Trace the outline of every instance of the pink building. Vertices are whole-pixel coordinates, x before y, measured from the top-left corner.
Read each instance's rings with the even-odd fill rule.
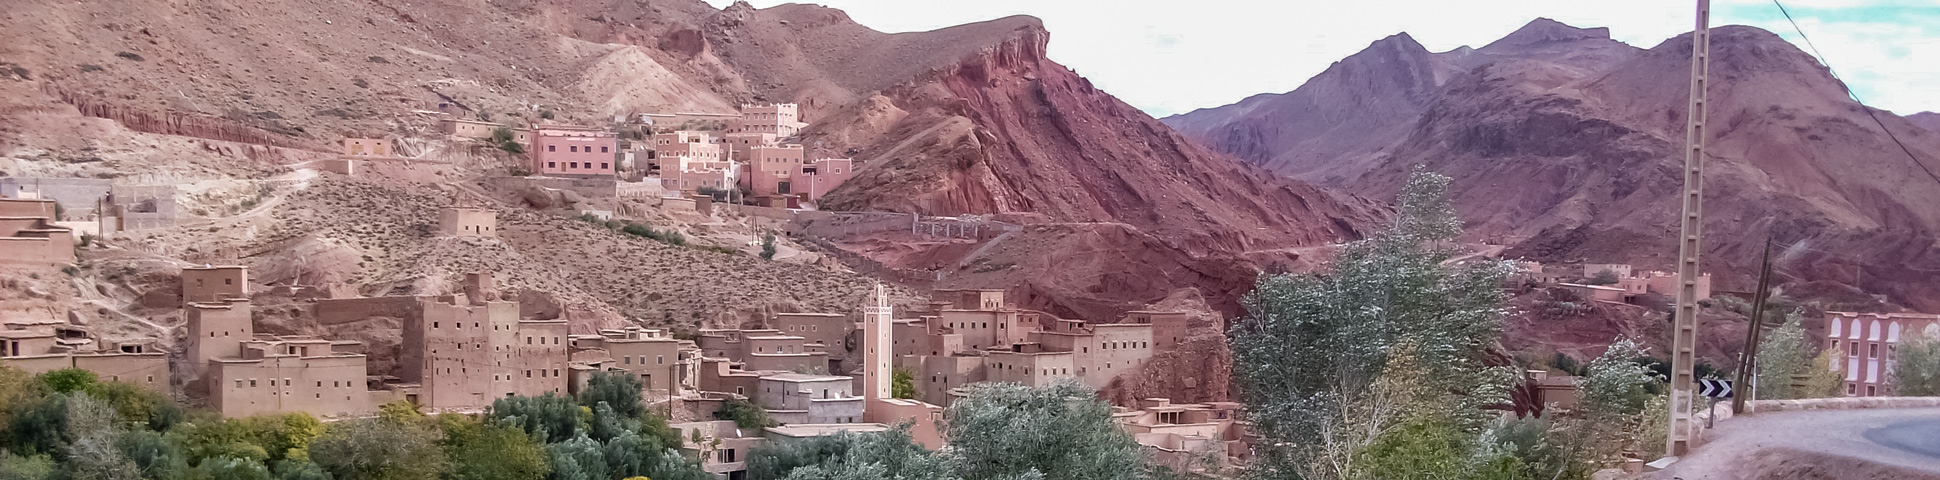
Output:
[[[755,196],[785,196],[798,195],[810,201],[814,201],[839,186],[854,175],[852,159],[822,159],[806,161],[802,145],[783,145],[768,147],[753,147],[748,152],[750,171],[750,189]]]
[[[529,150],[532,171],[540,175],[610,176],[614,174],[619,151],[615,134],[602,129],[583,127],[548,126],[535,129],[533,143]]]
[[[1871,313],[1827,312],[1828,348],[1842,353],[1843,365],[1832,365],[1833,370],[1845,370],[1845,396],[1875,396],[1892,394],[1892,374],[1895,370],[1897,347],[1903,339],[1940,339],[1940,315],[1902,313],[1886,314]]]

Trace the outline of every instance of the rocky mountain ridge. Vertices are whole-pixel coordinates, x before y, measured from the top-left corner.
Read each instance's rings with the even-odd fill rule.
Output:
[[[1451,192],[1474,240],[1507,245],[1509,255],[1545,261],[1625,262],[1662,270],[1672,266],[1689,81],[1690,40],[1687,33],[1645,50],[1612,41],[1603,29],[1580,29],[1541,19],[1484,48],[1396,57],[1393,36],[1347,59],[1295,91],[1165,119],[1195,140],[1287,174],[1377,198],[1395,191],[1415,164],[1454,176]],[[1940,136],[1890,112],[1873,110],[1921,161],[1910,160],[1816,60],[1770,32],[1743,26],[1714,27],[1706,197],[1706,260],[1724,290],[1745,289],[1766,235],[1793,249],[1779,271],[1789,281],[1828,281],[1890,296],[1895,303],[1928,310],[1940,308],[1940,288],[1931,287],[1940,257],[1930,246],[1940,213],[1922,206],[1940,200],[1940,182],[1924,174],[1920,164],[1940,165]],[[1357,68],[1412,88],[1388,87],[1355,98],[1326,94]],[[1419,72],[1450,68],[1453,74],[1427,88]],[[1321,130],[1305,126],[1353,122],[1354,130]],[[1357,105],[1403,105],[1385,113]]]

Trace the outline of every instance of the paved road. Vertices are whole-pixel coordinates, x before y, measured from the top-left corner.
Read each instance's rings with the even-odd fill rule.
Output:
[[[1885,446],[1935,459],[1940,459],[1940,419],[1925,419],[1901,422],[1864,431],[1863,437],[1876,443]]]
[[[1707,442],[1668,469],[1651,476],[1660,479],[1724,479],[1777,478],[1940,479],[1940,408],[1836,410],[1777,412],[1738,417],[1720,422]]]

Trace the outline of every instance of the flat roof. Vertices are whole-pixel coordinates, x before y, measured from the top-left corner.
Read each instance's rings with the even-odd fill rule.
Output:
[[[0,338],[36,338],[53,337],[56,335],[51,332],[40,332],[29,330],[0,330]]]
[[[848,423],[846,424],[793,424],[766,428],[767,432],[783,436],[799,438],[812,437],[831,435],[843,432],[854,432],[859,433],[888,431],[890,427],[884,424],[876,423]]]
[[[1621,288],[1604,286],[1568,283],[1559,283],[1558,286],[1569,287],[1580,287],[1595,290],[1604,290],[1625,291]]]
[[[760,376],[764,380],[773,380],[793,382],[810,382],[833,381],[853,381],[853,377],[843,376],[792,373],[785,373],[771,374]]]
[[[202,266],[197,266],[183,267],[183,270],[209,270],[232,269],[245,269],[248,267],[241,265],[208,265],[206,264]]]

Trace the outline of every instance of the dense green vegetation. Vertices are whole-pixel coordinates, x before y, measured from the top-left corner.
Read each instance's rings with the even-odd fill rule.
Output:
[[[126,383],[103,382],[84,370],[59,370],[32,376],[8,365],[0,368],[0,480],[126,479],[191,480],[408,480],[431,479],[484,480],[615,480],[642,476],[662,480],[701,480],[707,476],[695,464],[676,453],[681,439],[662,417],[646,409],[641,400],[639,380],[625,374],[596,374],[578,399],[553,396],[500,398],[484,415],[445,414],[432,419],[403,402],[384,405],[376,417],[326,423],[305,413],[226,419],[209,412],[184,410],[162,395]]]
[[[1392,226],[1344,248],[1328,273],[1263,275],[1244,303],[1249,313],[1231,331],[1236,382],[1262,442],[1254,446],[1259,460],[1249,473],[1258,478],[1287,479],[1429,478],[1526,479],[1587,478],[1600,457],[1663,444],[1646,433],[1664,429],[1657,421],[1667,416],[1655,387],[1660,380],[1642,347],[1623,339],[1587,366],[1557,361],[1559,368],[1584,371],[1582,404],[1574,416],[1508,416],[1512,388],[1525,381],[1512,363],[1493,351],[1501,332],[1505,295],[1500,285],[1513,266],[1499,262],[1450,263],[1461,223],[1446,199],[1447,177],[1417,169],[1400,196]]]
[[[1135,441],[1112,421],[1110,406],[1098,400],[1094,391],[1070,381],[1038,389],[1014,384],[983,383],[970,385],[967,396],[946,409],[943,422],[946,447],[932,453],[913,442],[907,424],[888,432],[837,435],[766,445],[749,454],[748,480],[858,480],[862,479],[959,480],[1125,480],[1169,477],[1172,473],[1146,465]]]

